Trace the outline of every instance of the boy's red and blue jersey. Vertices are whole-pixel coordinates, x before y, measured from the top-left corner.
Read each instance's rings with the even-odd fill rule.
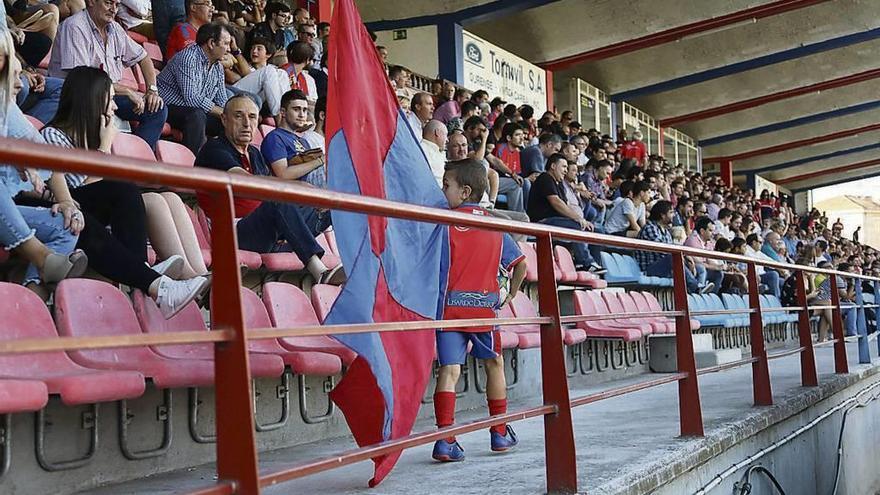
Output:
[[[494,318],[501,303],[498,279],[499,266],[509,270],[525,259],[517,244],[508,234],[459,226],[450,226],[448,238],[450,259],[443,318],[447,320],[455,319]],[[464,204],[455,211],[477,215],[488,216],[489,212],[475,204]],[[449,328],[444,331],[473,332],[485,332],[493,330],[492,326],[463,328]]]

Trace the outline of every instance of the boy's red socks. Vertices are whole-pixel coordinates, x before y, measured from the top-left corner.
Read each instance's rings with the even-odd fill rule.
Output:
[[[499,414],[503,414],[507,412],[507,398],[503,399],[488,399],[489,416],[494,416]],[[491,430],[501,435],[506,435],[506,423],[502,423],[491,427]]]
[[[433,398],[435,413],[436,423],[439,428],[454,425],[454,419],[456,395],[455,392],[435,392]],[[444,439],[450,443],[454,443],[456,440],[454,436]]]

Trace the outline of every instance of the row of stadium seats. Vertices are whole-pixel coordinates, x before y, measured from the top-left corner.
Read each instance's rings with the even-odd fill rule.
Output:
[[[630,285],[664,287],[673,287],[673,278],[647,276],[641,272],[638,262],[631,256],[623,254],[604,251],[600,253],[601,264],[607,271],[605,275],[605,279],[609,284],[616,285]]]
[[[718,310],[749,310],[748,295],[720,294],[688,294],[689,308],[693,311]],[[694,317],[705,327],[722,327],[727,328],[746,327],[750,324],[748,312],[717,315],[699,315]],[[783,312],[774,312],[763,315],[763,326],[796,322],[798,321],[798,314]],[[761,295],[760,299],[762,308],[777,308],[782,307],[780,300],[775,295]]]

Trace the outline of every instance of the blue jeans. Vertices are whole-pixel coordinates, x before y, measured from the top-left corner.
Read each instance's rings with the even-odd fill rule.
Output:
[[[167,40],[171,30],[174,25],[185,20],[186,17],[185,4],[183,0],[152,0],[151,3],[152,16],[155,35],[163,54],[166,52]]]
[[[774,295],[777,299],[781,297],[781,292],[784,281],[780,277],[777,271],[769,269],[765,269],[764,273],[760,277],[760,282],[768,286],[770,293]]]
[[[121,119],[131,121],[138,121],[139,125],[134,134],[146,141],[152,149],[155,149],[157,141],[159,140],[163,127],[167,119],[168,111],[167,104],[155,112],[150,113],[145,110],[141,115],[135,114],[133,104],[130,99],[124,96],[115,96],[114,101],[118,107],[116,113]]]
[[[64,81],[62,78],[45,77],[45,87],[42,92],[36,93],[31,91],[26,78],[22,77],[22,89],[17,98],[17,102],[24,112],[46,124],[50,122],[54,117],[59,106],[61,91]]]
[[[323,257],[324,251],[314,237],[329,225],[329,219],[325,223],[314,208],[266,201],[250,214],[238,221],[236,228],[240,249],[262,253],[279,252],[277,244],[279,240],[286,241],[290,248],[305,265],[312,256]]]
[[[707,277],[705,267],[698,264],[696,265],[696,273],[692,273],[685,265],[685,274],[686,284],[688,292],[698,292],[700,288],[705,285]],[[666,254],[645,269],[646,276],[661,277],[672,277],[671,255]]]
[[[712,270],[706,269],[706,275],[707,281],[712,282],[715,286],[712,292],[715,293],[719,293],[721,289],[722,284],[724,277],[724,273],[720,271],[716,270]]]
[[[0,244],[8,250],[14,249],[34,237],[43,242],[50,251],[65,255],[70,254],[75,248],[77,241],[77,237],[64,227],[64,219],[62,215],[53,215],[49,209],[40,207],[20,206],[14,203],[5,186],[0,186]],[[35,265],[29,264],[22,283],[39,282],[40,278],[38,270]]]
[[[588,267],[596,261],[590,251],[592,247],[585,242],[571,241],[565,241],[571,248],[575,264],[584,267]],[[547,225],[568,228],[579,231],[581,230],[579,223],[571,219],[564,217],[549,217],[538,222]]]
[[[523,189],[511,177],[501,177],[499,180],[499,194],[504,194],[507,198],[507,210],[521,212],[525,213],[525,204],[523,198]]]

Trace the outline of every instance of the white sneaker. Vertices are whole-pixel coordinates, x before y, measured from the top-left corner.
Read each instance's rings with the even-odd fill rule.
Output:
[[[164,275],[172,279],[177,280],[181,276],[184,265],[184,258],[179,255],[173,255],[163,261],[152,266],[152,270],[161,275]]]
[[[157,303],[161,312],[166,319],[170,319],[180,311],[195,298],[202,294],[209,284],[208,280],[204,277],[199,276],[186,280],[174,280],[164,275],[160,278],[157,290]]]

